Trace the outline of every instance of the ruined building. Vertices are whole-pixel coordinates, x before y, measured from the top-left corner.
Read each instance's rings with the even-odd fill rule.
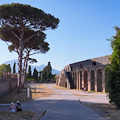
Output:
[[[100,57],[86,60],[70,64],[64,67],[64,68],[61,72],[60,74],[56,75],[56,84],[59,86],[68,87],[66,88],[73,89],[83,89],[83,88],[87,90],[88,91],[94,91],[101,92],[105,92],[105,69],[106,65],[110,63],[109,58],[111,56],[103,56],[105,57]]]

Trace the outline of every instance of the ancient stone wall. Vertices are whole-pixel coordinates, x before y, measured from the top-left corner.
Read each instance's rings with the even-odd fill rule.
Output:
[[[68,76],[68,75],[64,70],[62,71],[61,71],[60,75],[56,75],[56,85],[68,88],[70,89],[70,82]]]
[[[17,80],[17,74],[4,73],[3,76],[2,80],[1,78],[0,81],[0,97],[4,96],[5,95],[15,88],[16,88]]]
[[[80,90],[84,88],[85,89],[88,91],[92,91],[103,92],[107,91],[104,89],[106,88],[105,85],[105,69],[107,64],[111,64],[109,62],[109,57],[111,56],[103,56],[105,57],[93,58],[95,59],[90,59],[83,61],[81,61],[76,63],[70,64],[64,67],[64,74],[69,72],[70,73],[70,77],[68,77],[69,81],[71,87],[69,88],[79,89],[80,89]],[[60,85],[59,83],[58,85],[65,87],[66,80],[65,77],[59,77],[63,75],[63,69],[62,71],[58,76],[57,74],[57,78],[60,78],[56,81],[59,81]],[[72,79],[69,79],[70,78]]]

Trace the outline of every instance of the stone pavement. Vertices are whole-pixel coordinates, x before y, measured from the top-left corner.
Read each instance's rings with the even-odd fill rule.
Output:
[[[53,88],[54,85],[52,84],[47,85],[45,86],[47,87],[54,90],[55,91],[51,97],[44,97],[31,101],[22,103],[22,107],[24,111],[32,111],[36,113],[36,115],[30,120],[106,120],[100,116],[100,115],[96,113],[92,110],[91,109],[84,106],[79,102],[79,100],[83,102],[90,103],[108,103],[108,99],[107,99],[106,95],[107,94],[86,93],[88,92],[77,91],[65,89],[66,90],[60,90]],[[8,110],[8,106],[4,107],[1,107],[0,105],[0,111],[7,110]],[[40,116],[44,113],[42,112],[44,112],[45,113],[43,117]]]
[[[62,94],[61,100],[55,104],[49,109],[47,111],[45,114],[40,120],[106,120],[100,116],[91,109],[84,106],[78,101],[78,97],[77,97],[72,93],[77,94],[78,91],[72,91],[71,93],[71,90],[58,90],[54,88],[49,85],[50,86],[46,86],[52,89],[61,94]],[[87,94],[82,92],[81,92],[82,95]],[[79,92],[80,94],[80,91]]]

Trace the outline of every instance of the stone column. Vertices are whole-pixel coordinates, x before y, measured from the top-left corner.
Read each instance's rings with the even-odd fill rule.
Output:
[[[95,71],[95,91],[97,91],[97,71]]]
[[[92,90],[91,89],[91,84],[90,75],[90,71],[88,71],[88,91]]]
[[[105,92],[105,72],[106,71],[102,70],[102,92]]]
[[[78,89],[78,74],[76,70],[76,89]]]
[[[79,70],[78,76],[79,80],[78,78],[79,82],[79,90],[80,88],[80,72]]]
[[[82,88],[84,88],[84,71],[82,71]]]

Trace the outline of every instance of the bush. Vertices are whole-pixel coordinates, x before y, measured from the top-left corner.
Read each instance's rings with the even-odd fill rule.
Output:
[[[35,81],[35,79],[30,79],[32,78],[28,79],[26,80],[28,81]]]
[[[119,71],[120,67],[119,66],[117,67],[118,66],[114,67],[111,63],[111,65],[108,65],[106,69],[106,81],[107,91],[109,94],[110,103],[114,103],[112,104],[116,105],[116,107],[120,109],[120,69]]]

